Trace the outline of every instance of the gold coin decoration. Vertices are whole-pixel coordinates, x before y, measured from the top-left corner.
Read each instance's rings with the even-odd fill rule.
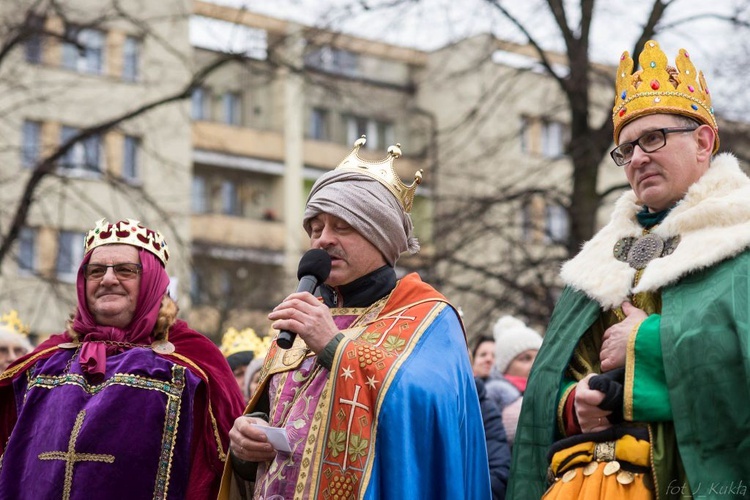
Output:
[[[565,484],[571,481],[575,478],[576,474],[576,470],[572,469],[574,470],[569,470],[563,475],[562,480]]]
[[[152,350],[157,353],[165,355],[175,353],[175,346],[170,342],[166,340],[155,340],[151,345]]]
[[[631,484],[634,480],[634,474],[628,471],[622,470],[617,473],[616,480],[621,484],[626,485]]]
[[[598,462],[591,462],[585,466],[583,472],[584,476],[589,476],[595,473],[598,468]]]
[[[620,462],[614,461],[607,463],[604,468],[604,475],[609,476],[619,471],[621,467],[619,463]]]

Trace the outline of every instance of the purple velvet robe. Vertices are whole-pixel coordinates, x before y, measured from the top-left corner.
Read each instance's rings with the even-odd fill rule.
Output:
[[[189,477],[193,431],[193,401],[201,380],[184,367],[143,348],[133,348],[107,358],[106,373],[100,380],[84,377],[74,351],[61,349],[50,357],[42,360],[13,382],[18,419],[7,444],[0,469],[0,498],[27,499],[57,498],[82,500],[96,498],[119,499],[180,499],[186,497]]]

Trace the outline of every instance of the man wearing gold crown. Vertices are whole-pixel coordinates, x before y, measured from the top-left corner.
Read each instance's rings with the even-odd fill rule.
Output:
[[[111,224],[102,219],[86,236],[84,256],[77,275],[78,307],[64,334],[55,335],[0,375],[0,445],[3,453],[0,474],[0,498],[27,499],[57,498],[70,499],[205,499],[216,495],[227,450],[228,433],[235,415],[242,409],[242,395],[218,348],[204,336],[190,329],[185,322],[176,319],[177,305],[166,292],[170,280],[165,268],[169,253],[162,235],[130,219]]]
[[[545,498],[744,498],[750,483],[750,363],[750,181],[731,154],[714,155],[719,147],[718,129],[703,75],[695,70],[688,53],[681,49],[672,68],[656,42],[648,40],[639,59],[642,69],[632,74],[633,60],[624,52],[618,71],[613,119],[615,147],[610,156],[623,169],[632,189],[617,201],[611,220],[561,271],[566,285],[531,373],[514,450],[510,499],[540,498],[551,484]]]
[[[255,498],[303,499],[314,498],[390,498],[471,499],[490,498],[489,472],[480,409],[472,374],[464,332],[456,310],[438,292],[413,273],[397,281],[394,266],[401,252],[418,250],[409,213],[420,174],[411,186],[405,186],[394,172],[392,162],[401,152],[392,146],[387,159],[379,163],[365,162],[357,153],[364,140],[358,140],[352,153],[334,170],[319,178],[308,197],[303,223],[314,248],[325,249],[332,259],[332,272],[320,290],[321,300],[306,292],[289,295],[269,316],[275,328],[298,333],[296,341],[286,352],[273,342],[261,373],[261,385],[248,406],[251,417],[238,417],[230,434],[232,455],[225,471],[220,498],[237,498],[243,488],[254,487]],[[291,452],[276,450],[259,429],[268,425],[286,430]]]
[[[14,310],[9,313],[2,316],[0,320],[0,372],[4,371],[12,362],[32,350],[32,346],[28,339],[28,329],[22,323],[18,317],[17,311]]]

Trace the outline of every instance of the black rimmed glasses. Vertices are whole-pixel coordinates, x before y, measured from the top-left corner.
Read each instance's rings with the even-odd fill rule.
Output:
[[[92,264],[87,264],[83,270],[85,279],[93,281],[101,281],[107,273],[108,268],[112,268],[114,273],[118,280],[123,281],[131,280],[137,277],[140,273],[142,269],[142,265],[133,263],[121,263],[112,265]]]
[[[632,159],[636,144],[646,153],[652,153],[662,148],[666,145],[666,135],[670,133],[685,132],[695,131],[699,127],[676,127],[674,128],[663,128],[650,131],[643,134],[635,140],[621,144],[609,153],[615,163],[619,166],[627,165]]]

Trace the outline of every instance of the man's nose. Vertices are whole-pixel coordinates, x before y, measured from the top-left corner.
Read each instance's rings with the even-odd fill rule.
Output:
[[[108,267],[101,281],[106,284],[115,284],[119,282],[113,267]]]
[[[633,151],[632,155],[631,160],[628,166],[634,168],[638,168],[650,160],[649,154],[643,151],[643,150],[639,145],[635,145]]]

